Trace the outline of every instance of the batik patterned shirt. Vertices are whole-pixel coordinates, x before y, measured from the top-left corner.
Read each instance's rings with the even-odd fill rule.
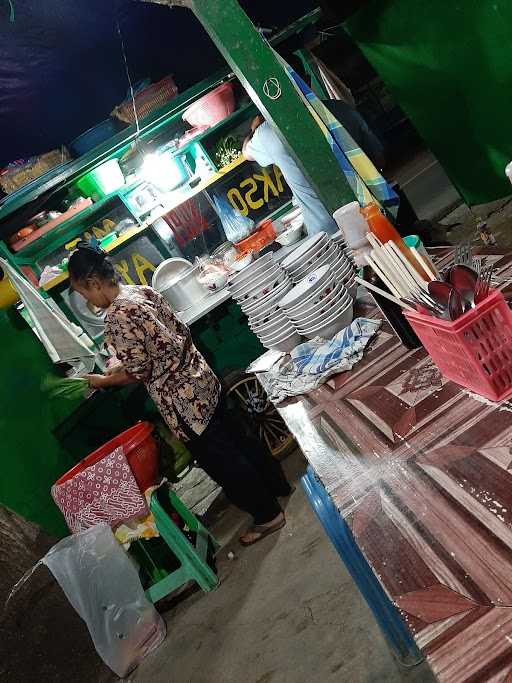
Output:
[[[123,286],[119,295],[107,310],[105,318],[105,344],[112,348],[126,371],[145,384],[149,394],[166,422],[179,440],[189,441],[186,431],[199,435],[204,431],[217,406],[221,388],[219,380],[195,347],[188,327],[180,321],[164,298],[150,287],[138,286]]]

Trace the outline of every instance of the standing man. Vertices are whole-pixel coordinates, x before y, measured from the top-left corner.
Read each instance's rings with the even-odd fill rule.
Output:
[[[274,164],[279,167],[286,181],[302,210],[307,231],[310,236],[321,231],[331,234],[336,233],[339,229],[337,225],[320,200],[316,192],[307,179],[271,125],[259,115],[252,121],[251,128],[252,132],[245,140],[243,146],[243,153],[247,160],[255,161],[263,167]]]

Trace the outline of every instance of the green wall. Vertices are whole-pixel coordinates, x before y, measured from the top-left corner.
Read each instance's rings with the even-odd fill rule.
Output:
[[[511,187],[504,175],[504,168],[512,158],[512,118],[510,114],[510,94],[512,90],[512,1],[506,0],[369,0],[359,12],[346,22],[346,28],[383,79],[428,145],[437,157],[452,181],[469,205],[495,200],[511,193]]]
[[[0,503],[41,526],[49,533],[59,536],[69,534],[62,515],[50,496],[50,488],[59,475],[66,471],[72,464],[69,458],[61,449],[51,433],[55,420],[50,407],[40,389],[41,378],[53,368],[46,352],[27,325],[20,319],[13,325],[17,313],[0,311],[1,366],[0,371]]]

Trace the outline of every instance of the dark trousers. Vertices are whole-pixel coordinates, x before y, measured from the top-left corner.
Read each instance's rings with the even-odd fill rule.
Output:
[[[253,436],[247,437],[240,420],[228,407],[223,397],[205,431],[199,436],[195,436],[186,444],[195,460],[206,473],[221,486],[230,502],[253,516],[255,524],[266,524],[281,512],[281,508],[277,500],[277,496],[287,496],[290,492],[290,487],[286,479],[280,463],[271,456],[261,442]]]

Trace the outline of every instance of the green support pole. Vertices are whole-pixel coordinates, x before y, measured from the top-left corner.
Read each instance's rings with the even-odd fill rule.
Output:
[[[340,206],[354,200],[354,195],[325,137],[313,118],[309,115],[295,89],[267,42],[263,39],[236,0],[184,0],[174,3],[190,6],[266,120],[274,124],[327,209],[332,213]],[[264,92],[264,85],[270,78],[277,79],[280,87],[280,95],[273,99]],[[269,82],[270,94],[277,94],[277,89]],[[164,5],[173,0],[160,0]]]
[[[326,90],[310,51],[306,49],[300,49],[293,53],[299,57],[307,74],[311,77],[312,87],[317,96],[323,99],[330,99],[329,94]]]

